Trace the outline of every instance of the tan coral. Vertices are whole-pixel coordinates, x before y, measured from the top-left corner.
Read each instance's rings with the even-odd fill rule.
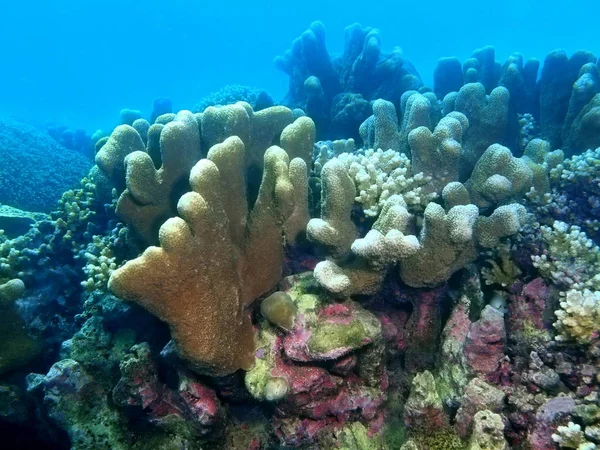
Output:
[[[462,146],[462,137],[469,125],[468,120],[464,114],[457,112],[452,112],[440,120],[432,133],[428,128],[423,126],[412,130],[408,135],[408,141],[411,148],[411,162],[414,173],[422,173],[432,180],[423,188],[428,192],[440,192],[444,186],[459,179],[459,161],[463,151]]]
[[[157,170],[151,155],[143,151],[136,151],[127,155],[125,159],[127,189],[121,195],[117,204],[116,214],[132,227],[145,244],[156,244],[157,231],[164,221],[175,214],[175,201],[187,188],[187,180],[190,168],[200,159],[200,137],[196,119],[190,111],[181,111],[174,120],[165,125],[160,134],[160,147],[162,166]]]
[[[468,446],[468,450],[507,450],[509,447],[504,436],[504,424],[501,416],[488,410],[484,410],[476,413],[473,419],[474,423],[473,428],[473,432]]]
[[[343,164],[338,159],[332,159],[323,167],[322,176],[323,183],[322,194],[323,198],[321,218],[310,219],[307,229],[307,235],[310,240],[324,246],[334,258],[342,258],[348,255],[352,244],[358,235],[358,231],[351,219],[351,214],[355,196],[355,186]]]
[[[407,284],[414,287],[433,287],[445,281],[455,272],[476,258],[476,249],[473,237],[473,229],[479,216],[479,211],[475,205],[456,205],[446,213],[442,207],[435,203],[429,203],[425,211],[423,226],[419,237],[420,249],[400,262],[400,277]]]
[[[118,189],[123,189],[125,182],[125,171],[123,162],[127,155],[136,151],[145,151],[145,147],[142,139],[138,132],[132,127],[128,125],[121,125],[116,127],[107,141],[100,149],[96,155],[95,161],[98,166],[112,181]]]
[[[246,148],[246,167],[253,167],[261,169],[263,164],[263,156],[265,149],[278,142],[283,129],[294,121],[293,113],[289,108],[282,106],[276,106],[255,112],[247,102],[237,102],[237,103],[220,107],[208,107],[201,115],[201,126],[202,142],[207,148],[221,142],[231,136],[239,136]]]
[[[379,291],[386,273],[385,271],[372,268],[362,264],[341,266],[338,265],[332,261],[322,261],[315,266],[314,275],[317,282],[329,292],[338,298],[342,298],[357,294],[366,295],[373,295]]]
[[[533,173],[524,160],[513,156],[509,149],[499,144],[490,145],[478,161],[469,179],[465,184],[471,198],[472,203],[481,208],[487,208],[501,204],[512,199],[518,199],[524,196],[533,185]]]
[[[447,212],[441,205],[432,202],[427,205],[418,237],[407,233],[414,218],[408,211],[406,203],[401,195],[393,195],[387,199],[377,220],[364,238],[351,240],[356,234],[356,228],[350,218],[351,200],[349,195],[345,195],[343,171],[334,171],[338,164],[335,159],[325,165],[323,191],[325,201],[321,219],[311,219],[307,231],[308,237],[314,241],[325,245],[330,252],[333,260],[320,263],[315,267],[315,277],[319,284],[332,293],[339,296],[376,293],[389,269],[398,264],[401,281],[412,287],[434,287],[446,281],[456,272],[477,258],[478,246],[491,247],[497,245],[500,239],[515,233],[522,227],[526,216],[525,208],[518,204],[504,205],[495,209],[489,217],[480,216],[478,206],[469,203],[469,196],[464,186],[458,182],[450,183],[443,191],[445,200],[449,203]],[[353,255],[349,259],[348,244]]]
[[[207,159],[200,160],[191,171],[190,184],[193,190],[180,198],[177,209],[181,217],[168,219],[159,230],[160,247],[150,247],[140,256],[113,273],[108,286],[118,296],[138,303],[169,324],[178,352],[197,371],[214,375],[225,375],[240,369],[249,369],[254,361],[254,341],[252,327],[246,307],[260,295],[273,287],[281,277],[283,259],[282,238],[286,220],[294,209],[294,185],[304,181],[294,179],[307,174],[289,170],[300,160],[289,161],[286,153],[279,147],[271,147],[264,153],[264,172],[257,199],[251,211],[247,209],[246,188],[244,180],[245,145],[238,137],[232,137],[210,149]]]
[[[290,159],[299,158],[303,159],[307,166],[312,163],[312,153],[316,135],[315,125],[312,119],[306,116],[301,116],[292,123],[286,126],[281,133],[280,140],[280,146],[287,152]]]
[[[289,147],[291,154],[299,156],[309,164],[315,132],[314,124],[310,118],[302,117],[294,121],[292,110],[278,105],[255,113],[248,103],[240,102],[218,108],[210,107],[201,114],[193,114],[188,111],[171,114],[149,127],[146,138],[147,145],[134,127],[125,125],[117,127],[96,157],[97,164],[112,180],[119,191],[123,191],[118,203],[117,212],[120,218],[130,226],[145,245],[157,244],[159,228],[166,219],[177,214],[176,201],[189,187],[187,181],[191,169],[201,156],[201,149],[210,147],[233,135],[240,137],[246,148],[244,166],[246,173],[255,174],[259,177],[262,172],[264,152],[267,148],[281,140],[284,148]],[[251,177],[247,181],[250,185],[258,186],[261,180]],[[293,227],[298,228],[302,219],[297,218]],[[257,192],[250,192],[251,201]],[[295,236],[299,233],[295,231],[291,234]]]
[[[550,191],[550,184],[549,175],[550,171],[563,162],[564,158],[564,154],[562,150],[557,150],[551,151],[551,146],[549,142],[541,139],[536,138],[531,140],[527,145],[521,158],[528,166],[531,170],[533,175],[532,184],[537,194],[544,194]]]

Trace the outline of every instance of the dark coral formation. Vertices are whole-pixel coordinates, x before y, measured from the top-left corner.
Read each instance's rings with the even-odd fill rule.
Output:
[[[510,144],[517,154],[525,145],[518,146],[519,118],[529,114],[539,126],[539,136],[548,141],[553,149],[562,148],[569,156],[600,145],[598,138],[598,98],[595,97],[600,91],[599,78],[600,71],[596,56],[586,51],[579,51],[570,56],[560,49],[547,55],[538,79],[540,61],[532,58],[525,61],[522,54],[516,53],[512,55],[502,64],[495,60],[495,52],[492,46],[474,51],[473,57],[462,63],[462,77],[460,62],[455,58],[444,58],[439,61],[435,73],[434,93],[446,102],[446,96],[458,91],[465,85],[476,82],[481,83],[486,94],[490,95],[494,89],[501,86],[507,89],[510,95],[506,119],[508,128],[498,142]]]
[[[195,105],[192,110],[194,112],[202,112],[210,106],[221,106],[235,103],[242,101],[250,104],[254,111],[259,111],[275,105],[275,103],[272,97],[264,90],[254,87],[238,85],[229,85],[221,89],[206,96]],[[161,114],[153,115],[150,120],[151,124]]]
[[[62,146],[49,136],[31,126],[8,119],[0,119],[0,203],[26,210],[48,212],[52,210],[64,191],[77,186],[82,178],[86,175],[92,164],[88,156]]]
[[[293,108],[301,108],[315,121],[319,138],[324,139],[332,138],[341,133],[346,137],[356,137],[356,126],[368,117],[368,102],[380,98],[391,101],[399,106],[401,95],[406,91],[419,88],[423,85],[418,73],[412,64],[404,59],[401,50],[397,46],[390,54],[382,51],[382,38],[379,30],[354,24],[346,28],[344,50],[342,56],[333,56],[329,54],[326,43],[325,28],[322,22],[314,22],[303,34],[292,43],[292,48],[276,60],[276,66],[290,76],[289,89],[283,103]]]

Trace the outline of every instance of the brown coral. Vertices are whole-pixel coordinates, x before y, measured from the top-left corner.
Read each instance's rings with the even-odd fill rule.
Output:
[[[248,212],[245,179],[245,146],[238,137],[232,137],[212,147],[207,158],[199,161],[191,171],[190,180],[192,191],[182,196],[177,207],[181,218],[171,218],[164,223],[159,232],[160,247],[149,247],[141,256],[114,272],[108,285],[116,295],[140,304],[169,325],[180,355],[198,371],[215,375],[229,374],[240,368],[249,369],[254,361],[254,338],[247,307],[252,301],[275,285],[281,276],[283,260],[282,237],[286,231],[286,220],[295,209],[295,186],[304,185],[307,172],[297,169],[306,165],[298,157],[290,163],[286,152],[275,145],[264,153],[264,170],[257,200]]]

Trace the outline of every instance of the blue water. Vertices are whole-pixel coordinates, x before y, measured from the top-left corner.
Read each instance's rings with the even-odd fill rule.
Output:
[[[600,6],[597,0],[580,0],[568,6],[562,0],[448,1],[408,2],[386,0],[376,2],[307,0],[292,2],[257,0],[253,1],[127,0],[47,0],[15,1],[4,0],[1,11],[0,41],[2,45],[0,72],[0,113],[42,125],[48,121],[84,128],[91,132],[98,128],[108,129],[117,123],[119,110],[124,107],[139,109],[148,116],[154,96],[166,96],[173,100],[175,110],[191,107],[205,95],[227,84],[246,84],[264,88],[279,100],[286,90],[287,76],[275,68],[272,58],[283,53],[314,19],[326,24],[329,52],[342,52],[345,26],[357,21],[381,29],[386,50],[399,45],[420,72],[426,84],[430,84],[437,58],[457,55],[463,62],[474,49],[486,45],[495,45],[498,60],[503,62],[512,51],[542,59],[551,49],[562,48],[570,53],[580,48],[600,54],[600,37],[595,29]]]

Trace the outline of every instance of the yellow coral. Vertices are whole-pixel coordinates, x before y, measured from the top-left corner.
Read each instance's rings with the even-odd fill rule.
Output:
[[[585,289],[581,291],[573,290],[561,293],[560,309],[555,312],[557,320],[554,325],[560,333],[555,339],[562,341],[569,340],[574,340],[582,344],[586,344],[599,337],[600,323],[600,291],[592,291]]]

